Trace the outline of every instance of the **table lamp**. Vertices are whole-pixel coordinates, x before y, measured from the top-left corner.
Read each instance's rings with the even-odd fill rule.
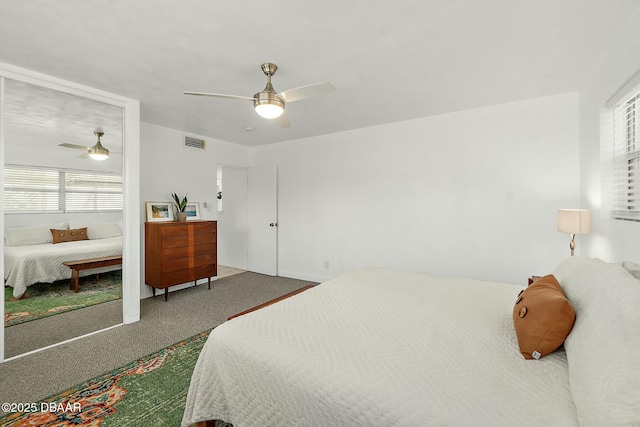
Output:
[[[570,242],[571,256],[574,256],[575,244],[574,238],[576,234],[588,234],[590,231],[590,211],[581,209],[559,209],[557,216],[557,230],[561,232],[570,234]]]

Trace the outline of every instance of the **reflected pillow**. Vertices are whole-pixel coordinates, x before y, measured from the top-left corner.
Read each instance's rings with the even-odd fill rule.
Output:
[[[88,240],[87,231],[86,226],[85,228],[62,230],[51,229],[50,231],[52,236],[53,244],[75,241]]]
[[[71,228],[79,228],[86,227],[87,229],[88,238],[92,240],[97,239],[109,238],[123,235],[117,223],[91,223],[71,222]]]
[[[632,262],[626,261],[622,263],[622,266],[634,277],[639,280],[640,280],[640,264],[634,263]]]
[[[551,353],[563,344],[573,327],[576,316],[575,312],[565,295],[559,283],[553,275],[547,275],[535,281],[518,296],[513,311],[513,321],[521,354],[527,359],[539,359]]]
[[[34,226],[28,226],[12,227],[5,229],[4,243],[8,246],[16,246],[42,244],[52,243],[52,236],[50,229],[68,229],[68,223],[62,222],[48,225]]]

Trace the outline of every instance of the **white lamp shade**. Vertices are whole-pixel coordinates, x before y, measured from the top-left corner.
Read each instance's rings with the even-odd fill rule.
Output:
[[[284,109],[279,105],[275,104],[268,104],[260,104],[255,106],[255,110],[257,114],[264,118],[271,119],[277,118],[282,114]]]
[[[557,217],[557,230],[564,233],[575,234],[586,234],[590,232],[590,211],[579,209],[559,209]]]
[[[264,91],[254,94],[254,106],[256,113],[262,117],[269,119],[273,119],[279,117],[283,113],[285,106],[285,102],[274,93],[272,86],[268,83]]]
[[[106,160],[109,156],[109,151],[105,148],[101,146],[99,147],[91,147],[88,151],[89,155],[92,159],[102,161],[102,160]]]

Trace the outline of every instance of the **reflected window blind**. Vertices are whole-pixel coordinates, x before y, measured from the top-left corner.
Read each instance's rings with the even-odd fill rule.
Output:
[[[122,176],[103,172],[79,171],[12,165],[6,165],[4,169],[4,213],[31,212],[90,212],[121,211],[123,204]]]
[[[614,109],[614,147],[613,170],[613,214],[614,218],[640,221],[640,182],[638,176],[640,169],[640,141],[638,137],[638,127],[640,116],[640,93],[636,93]]]
[[[109,174],[101,174],[89,172],[65,172],[65,212],[93,211],[122,210],[122,177]]]
[[[55,169],[27,168],[26,167],[5,165],[4,172],[4,212],[57,212],[61,211],[59,202],[60,184],[60,172]]]

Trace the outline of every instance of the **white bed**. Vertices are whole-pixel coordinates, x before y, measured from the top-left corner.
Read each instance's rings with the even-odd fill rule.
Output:
[[[89,234],[90,240],[83,240],[52,244],[48,227],[28,227],[38,232],[31,235],[38,236],[31,240],[25,238],[26,233],[18,228],[5,231],[4,262],[4,274],[5,286],[13,286],[13,296],[17,298],[21,297],[28,287],[36,283],[50,283],[58,280],[71,279],[71,269],[61,263],[68,261],[122,255],[122,236],[102,237],[121,233],[115,224],[89,226],[95,230],[93,235]],[[87,271],[86,274],[117,269],[121,267],[115,266],[97,270]],[[19,245],[6,243],[14,243],[18,241],[13,235],[20,235],[25,244]],[[46,240],[49,232],[49,243],[32,244],[38,241]],[[8,242],[8,236],[14,240]],[[45,230],[36,230],[37,228],[42,228]],[[97,233],[103,231],[101,235]]]
[[[437,277],[417,273],[376,269],[364,269],[351,272],[273,305],[226,322],[214,329],[203,349],[192,377],[182,425],[187,426],[205,420],[224,420],[236,426],[536,426],[617,425],[615,417],[623,417],[624,425],[640,425],[640,338],[616,345],[615,349],[600,348],[583,357],[570,352],[584,349],[579,341],[596,333],[585,329],[600,327],[581,311],[580,289],[576,297],[578,319],[565,345],[567,353],[562,348],[539,360],[525,360],[520,353],[511,317],[516,297],[523,288],[506,284]],[[640,283],[619,266],[630,279],[624,293],[635,286],[636,312],[627,312],[623,328],[630,326],[636,337],[640,326]],[[600,365],[605,361],[614,371],[622,369],[625,376],[616,378],[626,397],[603,390]],[[589,262],[576,257],[559,266],[556,273],[569,287],[574,271],[582,271]],[[578,400],[571,383],[580,384]],[[614,326],[609,326],[609,335],[619,335]],[[617,366],[621,356],[628,366]],[[593,286],[602,287],[602,276]],[[578,290],[584,283],[570,285]],[[568,343],[574,333],[577,342]]]

